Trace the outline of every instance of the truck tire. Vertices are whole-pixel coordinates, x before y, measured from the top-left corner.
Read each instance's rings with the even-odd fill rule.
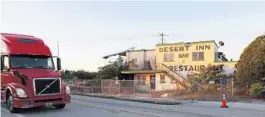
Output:
[[[55,108],[58,109],[63,109],[65,106],[65,104],[61,104],[59,105],[55,105]]]
[[[11,94],[9,92],[8,97],[6,104],[6,105],[8,109],[11,113],[15,113],[19,112],[19,109],[14,107],[13,100],[13,98]]]

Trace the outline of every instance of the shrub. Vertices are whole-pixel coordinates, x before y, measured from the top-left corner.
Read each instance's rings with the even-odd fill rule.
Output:
[[[265,97],[265,86],[260,83],[255,83],[251,85],[250,91],[251,95],[257,97],[257,98],[261,98]]]

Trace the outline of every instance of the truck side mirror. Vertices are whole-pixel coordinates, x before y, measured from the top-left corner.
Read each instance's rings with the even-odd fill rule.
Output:
[[[1,57],[1,71],[9,71],[9,57],[5,55]]]
[[[58,56],[57,61],[57,69],[60,70],[61,70],[61,60]]]
[[[3,71],[4,67],[4,63],[2,55],[1,57],[1,71]]]

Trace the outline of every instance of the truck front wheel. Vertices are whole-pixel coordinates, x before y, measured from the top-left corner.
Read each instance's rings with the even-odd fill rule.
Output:
[[[61,104],[59,105],[55,105],[55,108],[58,109],[63,109],[65,106],[65,104]]]
[[[15,108],[13,102],[13,98],[11,94],[9,92],[8,97],[7,104],[6,102],[7,107],[11,113],[17,113],[18,112],[18,108]]]

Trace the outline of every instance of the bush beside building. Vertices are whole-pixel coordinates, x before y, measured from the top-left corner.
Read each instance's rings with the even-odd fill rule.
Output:
[[[257,97],[265,97],[265,87],[263,78],[265,77],[265,35],[263,35],[258,37],[246,47],[240,57],[240,59],[236,65],[237,72],[236,73],[235,82],[236,82],[235,86],[239,88],[244,88],[248,90],[248,94],[250,94]]]

